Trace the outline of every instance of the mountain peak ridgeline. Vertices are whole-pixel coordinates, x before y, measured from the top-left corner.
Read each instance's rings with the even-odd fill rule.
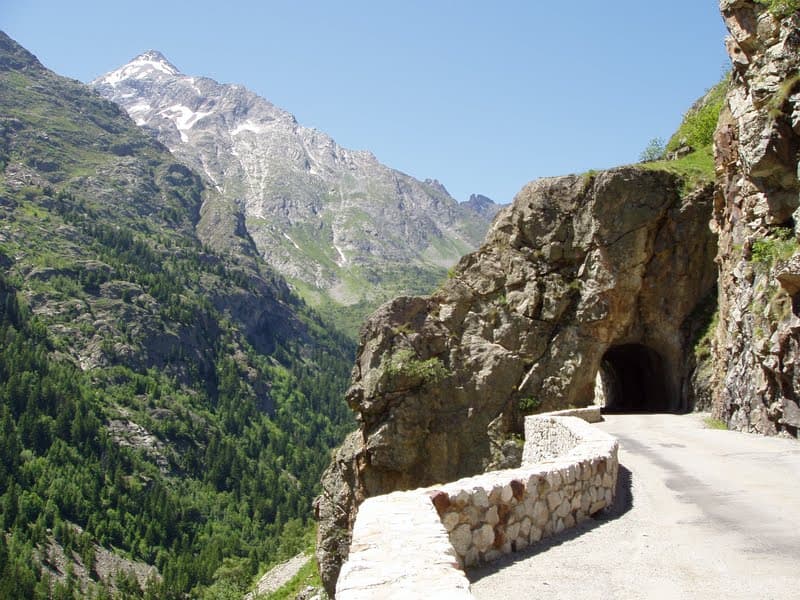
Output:
[[[145,127],[182,160],[197,170],[218,190],[227,210],[235,212],[261,255],[313,302],[364,306],[364,314],[379,303],[398,294],[430,292],[459,257],[477,247],[498,207],[493,203],[458,203],[437,180],[421,181],[381,164],[372,153],[343,148],[324,132],[300,125],[294,116],[240,85],[221,84],[208,78],[183,75],[162,54],[149,50],[120,68],[93,81],[91,85],[103,95],[122,106],[138,125]]]

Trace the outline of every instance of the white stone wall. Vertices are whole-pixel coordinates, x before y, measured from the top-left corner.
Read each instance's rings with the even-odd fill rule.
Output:
[[[575,525],[612,503],[618,470],[617,440],[575,417],[534,416],[526,418],[526,439],[522,468],[496,471],[436,486],[370,498],[360,506],[355,523],[349,557],[338,577],[336,599],[341,600],[418,597],[433,598],[472,598],[463,569],[527,547],[543,538]]]

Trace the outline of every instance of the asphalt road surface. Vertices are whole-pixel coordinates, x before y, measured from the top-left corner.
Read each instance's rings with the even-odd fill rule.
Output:
[[[779,599],[800,598],[800,442],[705,428],[703,415],[653,415],[609,415],[597,426],[620,439],[620,473],[614,505],[599,516],[523,551],[469,573],[473,595],[480,600],[508,600],[512,598],[563,599],[739,599]]]

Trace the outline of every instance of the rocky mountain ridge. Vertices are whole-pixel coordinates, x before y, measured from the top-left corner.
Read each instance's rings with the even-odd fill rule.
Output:
[[[497,208],[491,200],[478,196],[461,205],[435,180],[420,181],[381,164],[370,152],[343,149],[328,134],[299,125],[295,117],[241,86],[221,84],[207,78],[184,75],[161,54],[150,50],[122,67],[93,81],[91,85],[106,97],[122,106],[137,123],[149,130],[177,156],[206,176],[227,202],[228,210],[235,212],[263,258],[315,301],[321,294],[344,306],[360,303],[371,306],[400,293],[430,291],[462,254],[478,246]]]

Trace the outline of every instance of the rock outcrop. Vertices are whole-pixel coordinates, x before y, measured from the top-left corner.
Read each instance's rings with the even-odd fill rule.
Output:
[[[693,363],[686,357],[699,324],[695,316],[698,305],[713,292],[716,273],[713,261],[716,240],[708,227],[712,206],[711,185],[684,194],[682,180],[668,172],[627,166],[595,174],[545,179],[528,184],[516,197],[514,204],[497,217],[481,249],[463,258],[446,284],[431,297],[399,298],[383,306],[366,322],[347,400],[358,416],[360,427],[337,452],[323,480],[323,491],[315,506],[320,522],[318,552],[323,581],[332,591],[358,504],[368,496],[451,480],[481,472],[504,458],[497,439],[513,446],[512,434],[521,432],[523,415],[528,412],[585,406],[593,402],[597,373],[602,374],[608,408],[683,410]]]
[[[719,323],[715,345],[717,383],[714,395],[714,413],[734,429],[770,434],[785,433],[796,437],[800,423],[800,320],[798,316],[800,261],[798,255],[798,151],[800,147],[800,11],[789,10],[798,3],[784,2],[782,8],[772,8],[751,0],[724,0],[719,3],[731,36],[725,42],[733,64],[732,82],[715,136],[717,181],[713,223],[719,234]]]

